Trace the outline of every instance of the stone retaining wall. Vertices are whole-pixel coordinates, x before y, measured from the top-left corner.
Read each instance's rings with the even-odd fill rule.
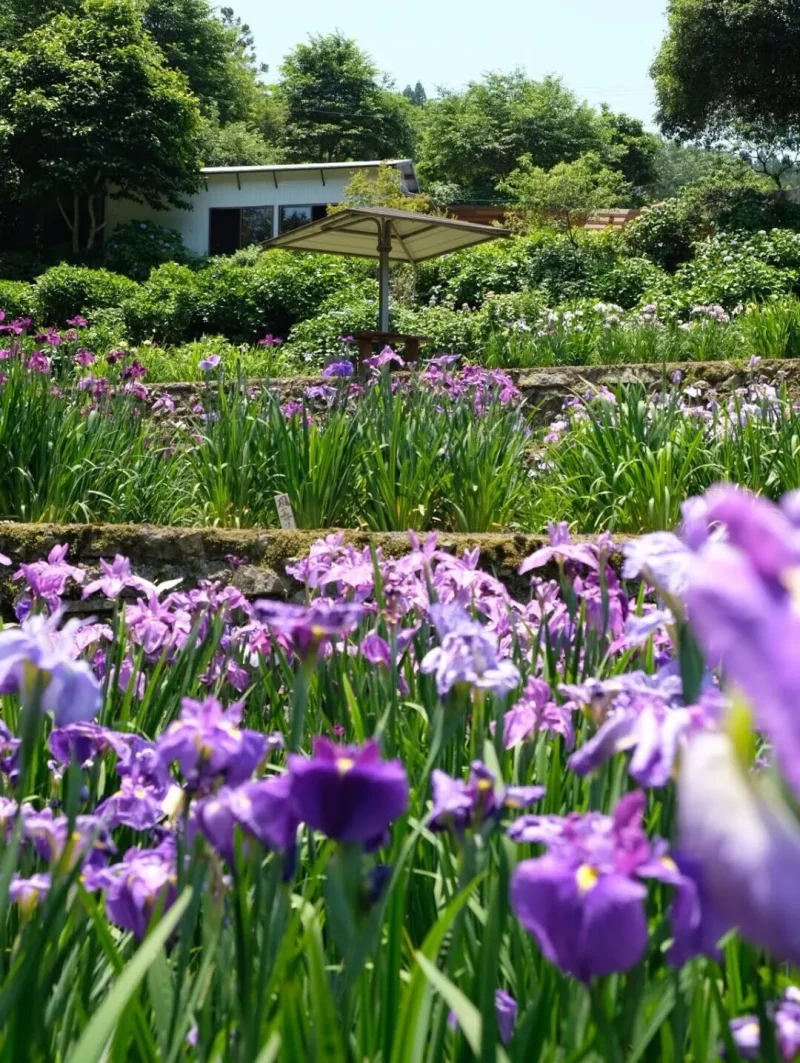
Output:
[[[560,410],[565,398],[577,394],[582,395],[588,387],[613,386],[640,382],[652,391],[657,390],[679,370],[685,383],[701,384],[726,394],[756,377],[775,384],[784,381],[791,396],[800,399],[800,360],[763,359],[755,370],[749,369],[746,362],[703,362],[609,366],[579,366],[551,367],[523,370],[515,369],[505,370],[522,392],[524,403],[532,409],[537,422],[548,423]],[[186,415],[196,403],[202,404],[207,390],[216,388],[216,383],[175,383],[149,386],[152,391],[158,393],[168,392],[176,403],[179,412]],[[308,387],[325,383],[320,377],[298,376],[274,379],[270,384],[282,403],[291,398],[300,399]]]
[[[181,577],[183,589],[189,589],[202,580],[222,580],[235,586],[251,597],[297,598],[302,586],[286,574],[286,564],[305,555],[313,542],[332,532],[179,528],[139,525],[82,525],[20,524],[0,523],[0,551],[12,559],[14,567],[0,569],[0,613],[8,618],[20,586],[10,579],[18,564],[46,557],[53,545],[69,543],[68,561],[87,569],[90,579],[99,573],[99,558],[112,560],[117,553],[130,558],[134,572],[156,583]],[[525,598],[530,578],[516,575],[521,561],[545,542],[541,536],[517,534],[438,534],[439,546],[459,555],[477,546],[480,551],[480,566],[500,578],[513,594]],[[345,531],[345,541],[361,549],[372,540],[385,557],[401,556],[411,549],[407,533],[376,533]],[[84,603],[78,601],[80,588],[71,588],[73,610],[97,613],[103,601],[96,597]],[[226,554],[244,560],[234,569]]]

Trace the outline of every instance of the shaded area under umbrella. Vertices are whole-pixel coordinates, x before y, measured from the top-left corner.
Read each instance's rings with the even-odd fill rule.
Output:
[[[325,218],[304,225],[263,243],[265,249],[278,248],[286,250],[333,254],[379,259],[379,304],[378,329],[380,334],[388,334],[389,290],[389,261],[397,261],[415,263],[457,251],[479,243],[510,236],[507,229],[383,207],[344,209]]]

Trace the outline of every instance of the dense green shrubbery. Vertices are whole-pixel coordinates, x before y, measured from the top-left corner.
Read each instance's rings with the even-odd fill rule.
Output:
[[[33,293],[33,287],[25,281],[5,280],[0,280],[0,310],[3,310],[7,318],[11,319],[24,316],[33,316],[35,312]]]
[[[351,289],[356,282],[364,283],[369,270],[357,260],[344,260],[328,256],[310,256],[273,252],[251,256],[250,264],[240,264],[238,257],[212,259],[200,270],[168,262],[154,270],[125,307],[125,315],[134,343],[153,335],[162,342],[180,342],[198,338],[204,334],[219,333],[234,342],[254,342],[266,333],[285,337],[294,324],[313,318],[330,295]]]
[[[136,280],[145,280],[152,269],[166,262],[187,262],[190,256],[178,231],[151,221],[130,221],[117,227],[105,244],[104,259],[107,268]]]
[[[421,305],[433,303],[461,309],[464,305],[477,308],[492,294],[506,294],[536,288],[542,289],[548,299],[557,302],[583,295],[595,276],[613,266],[618,258],[616,242],[604,235],[580,236],[576,243],[549,231],[542,231],[529,236],[481,245],[473,249],[423,263],[418,268],[417,295]]]
[[[44,323],[62,325],[69,318],[79,313],[89,313],[94,310],[121,306],[137,292],[135,281],[104,269],[95,269],[63,263],[49,269],[36,279],[33,288],[33,295],[37,321]]]
[[[513,342],[523,353],[507,351],[508,363],[539,364],[540,352],[531,358],[524,330],[547,309],[573,310],[603,302],[629,312],[656,304],[660,319],[675,326],[691,321],[695,307],[718,306],[729,314],[737,308],[800,293],[800,233],[783,229],[713,233],[695,240],[700,214],[685,196],[677,210],[675,201],[647,210],[622,233],[579,234],[576,242],[549,231],[487,244],[422,264],[415,273],[407,266],[395,268],[392,282],[391,329],[432,337],[428,351],[450,351],[502,363],[502,341],[517,320],[524,324]],[[281,371],[318,369],[325,358],[340,353],[340,336],[373,326],[378,309],[374,262],[319,255],[301,255],[250,248],[229,256],[187,263],[167,262],[157,265],[141,283],[107,270],[61,264],[45,271],[33,285],[0,280],[0,304],[10,316],[32,315],[39,326],[59,325],[78,312],[90,319],[86,340],[99,350],[124,342],[134,346],[152,340],[161,345],[183,345],[216,335],[231,344],[252,346],[267,334],[282,338]],[[602,351],[573,336],[544,362],[575,358],[578,363],[602,358]],[[652,345],[636,342],[635,361]]]

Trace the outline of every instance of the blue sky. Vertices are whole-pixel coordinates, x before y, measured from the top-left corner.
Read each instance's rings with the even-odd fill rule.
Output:
[[[310,33],[338,30],[354,38],[397,83],[399,87],[421,80],[430,95],[437,84],[456,88],[490,70],[508,70],[520,65],[534,78],[550,73],[560,74],[570,88],[593,104],[604,102],[650,122],[654,111],[652,85],[647,72],[665,31],[665,0],[504,0],[494,4],[472,0],[427,0],[423,3],[401,4],[391,0],[301,0],[297,6],[276,6],[264,0],[225,0],[254,31],[260,60],[268,63],[273,76],[284,54]]]

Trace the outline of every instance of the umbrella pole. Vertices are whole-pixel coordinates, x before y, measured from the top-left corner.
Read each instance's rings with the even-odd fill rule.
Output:
[[[386,222],[381,225],[378,245],[379,257],[379,303],[378,332],[388,333],[389,329],[389,256],[392,244],[390,223]]]

